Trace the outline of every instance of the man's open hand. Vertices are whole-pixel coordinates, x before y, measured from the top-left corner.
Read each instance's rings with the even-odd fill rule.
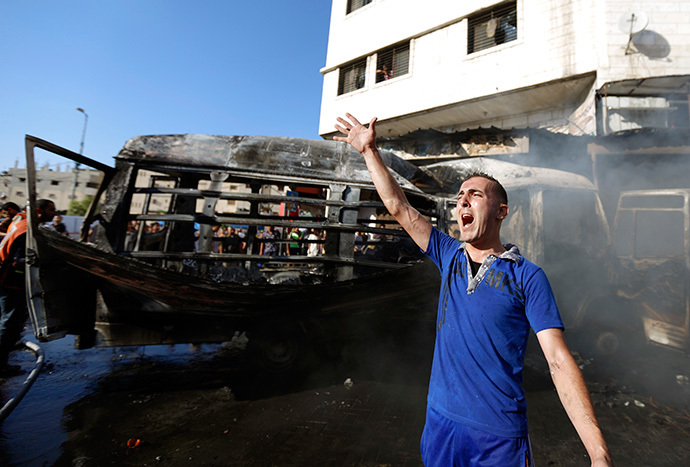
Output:
[[[332,139],[338,141],[348,142],[354,149],[363,154],[367,148],[375,148],[376,141],[375,124],[378,118],[374,117],[369,124],[368,128],[361,124],[355,117],[348,113],[344,114],[348,120],[340,117],[337,118],[338,123],[334,127],[346,137],[336,136]]]

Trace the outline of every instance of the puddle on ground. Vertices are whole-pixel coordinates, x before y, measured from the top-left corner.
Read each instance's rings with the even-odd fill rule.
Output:
[[[387,350],[395,352],[395,357],[385,357],[379,346],[372,349],[369,341],[368,354],[355,349],[348,359],[364,364],[365,370],[352,371],[352,365],[342,366],[335,371],[311,374],[291,387],[278,388],[275,380],[256,379],[251,366],[245,365],[243,352],[231,344],[203,345],[197,348],[186,345],[73,350],[74,337],[39,344],[45,353],[46,363],[39,377],[18,406],[0,426],[0,465],[15,466],[71,465],[88,444],[92,452],[102,446],[103,460],[112,458],[105,449],[111,449],[113,435],[119,429],[118,447],[127,446],[130,425],[108,427],[103,420],[122,412],[169,401],[170,407],[184,409],[183,400],[190,399],[195,404],[201,400],[254,401],[309,388],[319,388],[343,384],[346,376],[361,381],[362,371],[371,379],[389,383],[398,381],[402,387],[422,386],[420,400],[423,405],[431,357],[430,352],[412,352],[417,361],[401,352],[414,349],[416,345],[397,345]],[[584,359],[580,362],[587,380],[606,384],[606,391],[595,392],[595,404],[603,409],[622,410],[621,391],[639,393],[653,398],[639,399],[649,407],[659,404],[682,410],[690,409],[690,386],[686,381],[690,372],[687,355],[649,350],[645,355],[606,365],[601,362]],[[525,387],[534,399],[542,392],[553,395],[553,387],[537,348],[526,359]],[[0,382],[0,396],[3,402],[19,389],[34,363],[35,356],[27,351],[12,353],[11,363],[20,365],[27,371],[22,375]],[[23,338],[36,341],[28,330]],[[346,360],[343,352],[338,357]]]
[[[187,366],[191,362],[199,362],[212,359],[217,353],[219,345],[203,345],[197,349],[187,345],[116,348],[98,348],[83,350],[74,350],[74,337],[69,337],[39,344],[45,355],[45,364],[39,376],[16,408],[0,425],[0,465],[13,465],[32,466],[53,465],[61,454],[61,445],[68,439],[64,425],[69,414],[64,411],[67,406],[97,391],[101,380],[127,366],[143,366],[150,361]],[[25,373],[0,382],[0,400],[2,405],[19,390],[35,363],[35,355],[28,351],[15,351],[10,358],[10,363],[21,365]],[[36,342],[29,330],[22,338]]]

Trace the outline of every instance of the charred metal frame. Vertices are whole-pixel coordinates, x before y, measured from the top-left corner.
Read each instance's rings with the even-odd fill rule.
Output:
[[[337,316],[363,316],[384,308],[394,315],[406,306],[417,316],[424,310],[433,313],[434,280],[421,284],[415,277],[430,266],[419,251],[406,257],[403,242],[411,242],[405,232],[392,227],[397,224],[391,217],[379,218],[387,210],[377,196],[361,158],[341,143],[290,139],[284,140],[259,137],[216,137],[190,134],[192,150],[211,151],[208,160],[185,152],[164,137],[144,137],[128,142],[112,168],[39,139],[26,136],[28,181],[32,207],[36,200],[34,152],[36,146],[103,172],[104,178],[83,222],[79,242],[39,227],[35,214],[30,227],[28,293],[35,336],[44,341],[75,333],[80,349],[98,345],[139,345],[184,342],[217,342],[230,339],[236,328],[256,330],[263,326],[297,328]],[[255,237],[259,227],[316,229],[325,232],[325,255],[271,256],[257,254],[263,239]],[[247,226],[247,253],[213,253],[212,226],[226,224]],[[446,221],[443,200],[420,191],[394,171],[412,203],[435,224],[442,226]],[[391,236],[391,241],[364,242],[395,253],[395,257],[355,255],[355,231]],[[261,204],[317,207],[312,218],[262,213]],[[322,197],[300,197],[259,193],[262,186],[295,190],[300,187],[321,189]],[[145,222],[164,222],[160,243],[155,249],[145,242]],[[248,203],[248,213],[217,213],[217,203],[221,200]],[[138,221],[139,229],[132,250],[125,248],[126,230],[131,221]],[[150,209],[155,196],[166,197],[161,214]],[[137,176],[141,170],[152,172],[147,186],[138,186]],[[225,184],[247,186],[250,192],[224,192]],[[310,163],[299,148],[306,144],[316,147]],[[225,155],[217,157],[213,151],[242,151],[233,162]],[[250,168],[263,163],[279,167],[264,173]],[[145,198],[140,213],[133,212],[134,196]],[[274,242],[309,244],[311,240],[282,239]],[[361,208],[377,214],[375,219],[360,216]],[[195,223],[199,229],[198,246],[194,246]],[[305,165],[309,170],[294,170],[294,163]],[[157,144],[154,153],[149,152],[147,144]],[[288,283],[276,278],[288,273]]]

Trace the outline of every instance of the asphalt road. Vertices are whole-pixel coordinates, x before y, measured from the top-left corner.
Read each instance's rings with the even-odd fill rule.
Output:
[[[62,344],[50,343],[57,348],[47,350],[48,366],[20,406],[0,428],[0,465],[43,465],[94,466],[113,465],[152,466],[209,465],[213,466],[316,465],[394,466],[421,465],[418,444],[423,425],[430,356],[429,349],[379,348],[368,345],[349,347],[337,359],[318,362],[298,376],[259,375],[244,353],[234,346],[204,346],[196,353],[185,346],[170,348],[72,350]],[[678,370],[687,369],[687,357],[676,355],[674,360],[662,353],[662,360],[651,358],[626,365],[581,361],[597,412],[617,466],[667,466],[690,465],[690,393]],[[539,355],[530,352],[525,375],[532,441],[537,466],[588,466],[588,457],[563,411]],[[20,382],[13,379],[0,385],[3,396]],[[649,381],[652,377],[667,387],[663,394]],[[23,365],[30,365],[30,356],[12,356]]]

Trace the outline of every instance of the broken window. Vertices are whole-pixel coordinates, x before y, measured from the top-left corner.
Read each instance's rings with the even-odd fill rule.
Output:
[[[347,3],[347,14],[348,14],[371,3],[373,1],[371,0],[348,0]]]
[[[377,60],[376,81],[377,83],[395,78],[407,74],[409,69],[410,41],[392,46],[377,53]]]
[[[645,128],[688,128],[690,124],[687,95],[669,95],[667,96],[608,96],[603,98],[605,109],[607,133]]]
[[[622,197],[616,226],[615,239],[616,255],[637,258],[646,258],[683,256],[684,252],[685,218],[683,210],[684,200],[682,196],[628,196]]]
[[[361,59],[340,67],[339,76],[338,95],[344,94],[363,88],[365,84],[366,63],[366,59]]]
[[[468,54],[474,53],[483,50],[505,43],[516,40],[517,38],[517,16],[516,1],[504,3],[469,18],[468,23]]]

